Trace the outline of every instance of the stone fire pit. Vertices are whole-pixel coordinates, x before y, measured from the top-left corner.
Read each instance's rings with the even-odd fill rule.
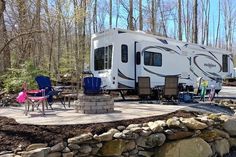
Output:
[[[113,98],[109,95],[85,95],[83,94],[78,96],[78,100],[74,102],[74,107],[75,105],[76,112],[80,113],[89,114],[96,114],[107,113],[114,112],[114,102]]]

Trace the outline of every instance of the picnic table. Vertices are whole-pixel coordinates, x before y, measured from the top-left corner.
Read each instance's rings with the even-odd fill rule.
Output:
[[[62,86],[62,90],[63,88],[61,95],[64,100],[64,104],[67,100],[68,102],[68,107],[70,107],[71,100],[76,100],[78,96],[78,95],[76,91],[76,86]]]

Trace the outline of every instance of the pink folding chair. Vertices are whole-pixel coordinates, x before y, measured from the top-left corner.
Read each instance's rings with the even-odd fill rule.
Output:
[[[21,104],[25,103],[25,112],[24,110],[25,115],[27,115],[29,111],[30,107],[31,104],[32,106],[32,111],[34,111],[34,108],[36,105],[38,110],[39,105],[42,105],[42,114],[45,115],[45,104],[47,108],[47,96],[45,96],[45,91],[44,89],[38,90],[27,90],[27,86],[25,82],[22,86],[22,92],[20,92],[17,98],[16,97],[17,102]],[[36,95],[38,93],[42,93],[42,96],[29,96],[28,94],[32,95]]]

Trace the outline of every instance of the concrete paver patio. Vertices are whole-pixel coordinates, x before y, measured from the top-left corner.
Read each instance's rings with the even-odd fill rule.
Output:
[[[64,109],[59,103],[53,104],[53,110],[49,109],[45,111],[45,116],[38,110],[33,111],[29,112],[28,116],[24,116],[24,106],[18,107],[12,107],[0,108],[0,115],[15,119],[19,123],[23,124],[46,125],[57,125],[80,124],[95,123],[104,122],[108,122],[122,120],[138,118],[154,116],[161,115],[173,112],[182,109],[186,108],[186,105],[168,105],[152,104],[148,104],[136,102],[115,102],[115,112],[106,114],[88,114],[76,113],[73,107]]]

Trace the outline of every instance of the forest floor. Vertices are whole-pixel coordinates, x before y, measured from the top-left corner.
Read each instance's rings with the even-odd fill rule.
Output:
[[[80,134],[90,132],[94,134],[100,134],[110,129],[120,125],[127,126],[131,124],[143,123],[160,119],[167,119],[174,116],[179,117],[193,117],[197,115],[197,112],[192,112],[180,110],[169,114],[144,118],[135,119],[129,120],[124,120],[112,122],[102,123],[81,124],[79,125],[33,125],[21,124],[17,123],[14,119],[5,117],[0,117],[0,151],[14,151],[18,147],[25,148],[29,145],[33,143],[47,143],[52,146],[69,138],[80,135]]]

